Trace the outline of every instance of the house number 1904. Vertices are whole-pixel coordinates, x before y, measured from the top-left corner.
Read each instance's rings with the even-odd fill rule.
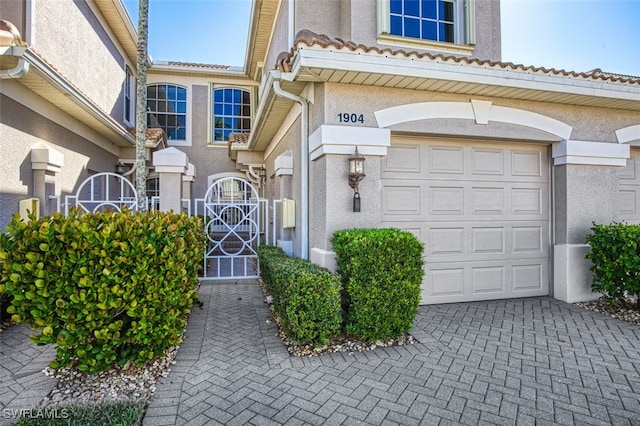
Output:
[[[349,113],[339,113],[338,116],[340,122],[343,123],[364,123],[364,118],[363,114]]]

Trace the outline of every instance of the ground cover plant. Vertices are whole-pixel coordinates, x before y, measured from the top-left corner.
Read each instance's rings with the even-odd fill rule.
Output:
[[[12,304],[8,309],[14,321],[26,323],[39,332],[30,337],[37,344],[56,344],[56,359],[51,363],[52,367],[72,366],[82,371],[94,372],[106,370],[112,365],[142,364],[155,357],[163,355],[166,350],[179,342],[186,322],[186,317],[197,298],[197,273],[203,254],[205,238],[201,219],[161,212],[137,213],[124,211],[80,215],[77,211],[67,216],[58,214],[24,222],[16,216],[8,227],[6,234],[0,234],[0,292],[11,294]]]
[[[96,405],[59,407],[37,410],[31,410],[28,416],[24,416],[18,420],[17,425],[20,426],[28,425],[49,426],[132,426],[141,425],[145,406],[145,402],[129,402],[123,401],[118,403]]]

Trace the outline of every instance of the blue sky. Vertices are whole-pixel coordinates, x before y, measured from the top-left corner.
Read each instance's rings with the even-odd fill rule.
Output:
[[[502,34],[502,61],[576,71],[588,71],[597,67],[608,72],[640,76],[640,0],[501,0]],[[251,0],[150,0],[149,52],[154,59],[210,63],[241,66],[244,60]],[[135,24],[137,18],[138,0],[124,0]]]

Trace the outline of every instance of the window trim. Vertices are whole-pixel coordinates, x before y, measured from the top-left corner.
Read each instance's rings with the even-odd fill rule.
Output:
[[[242,86],[231,84],[227,84],[209,83],[209,103],[208,126],[208,146],[214,147],[227,146],[228,144],[228,140],[220,141],[216,141],[213,136],[214,125],[213,121],[214,115],[214,97],[213,95],[215,90],[224,89],[236,89],[249,93],[249,105],[250,109],[249,113],[250,125],[252,129],[254,122],[254,110],[253,106],[255,105],[255,87],[251,86]],[[246,133],[251,133],[251,128],[250,130]]]
[[[461,7],[464,11],[463,16],[462,29],[459,24],[454,30],[462,35],[463,43],[454,43],[437,41],[394,35],[390,34],[390,0],[377,0],[377,23],[378,43],[401,47],[406,47],[433,50],[459,54],[470,55],[473,51],[475,47],[475,0],[456,0],[464,3]]]
[[[132,70],[130,66],[125,64],[125,79],[123,85],[123,95],[124,103],[123,118],[123,122],[128,125],[133,126],[135,125],[136,97],[136,80]],[[127,110],[127,104],[129,107],[129,115],[126,114]]]
[[[192,111],[191,107],[192,99],[192,89],[191,85],[164,80],[154,81],[147,80],[147,89],[149,86],[168,85],[178,87],[186,90],[185,132],[185,139],[169,139],[167,134],[167,146],[192,146],[191,135]]]

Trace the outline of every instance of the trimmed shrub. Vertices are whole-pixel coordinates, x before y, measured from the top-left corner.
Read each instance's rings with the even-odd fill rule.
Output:
[[[260,246],[258,253],[263,281],[268,293],[272,296],[274,309],[279,318],[281,329],[290,341],[297,345],[308,344],[323,346],[339,334],[342,322],[341,315],[340,292],[341,288],[339,279],[327,270],[303,259],[288,257],[280,248],[271,246]]]
[[[74,365],[80,370],[94,372],[107,369],[116,362],[123,365],[129,362],[140,364],[160,355],[179,342],[190,309],[196,300],[197,272],[203,256],[205,238],[201,221],[196,218],[160,212],[143,214],[126,211],[78,215],[77,211],[68,216],[56,215],[24,223],[16,216],[0,240],[0,291],[11,293],[13,300],[9,310],[14,320],[24,322],[41,331],[30,338],[37,344],[57,344],[56,359],[50,365],[55,368]]]
[[[412,233],[398,229],[382,228],[380,229],[359,229],[336,231],[332,239],[333,248],[336,253],[339,271],[342,277],[345,300],[345,331],[353,336],[370,341],[374,341],[400,337],[412,328],[420,299],[420,290],[423,274],[423,245]]]
[[[587,236],[587,241],[592,250],[586,254],[586,258],[592,262],[591,270],[593,274],[592,291],[601,292],[606,298],[614,300],[622,300],[629,296],[636,297],[636,309],[640,310],[640,225],[633,225],[622,223],[613,223],[609,225],[595,225],[591,228],[592,233]]]

